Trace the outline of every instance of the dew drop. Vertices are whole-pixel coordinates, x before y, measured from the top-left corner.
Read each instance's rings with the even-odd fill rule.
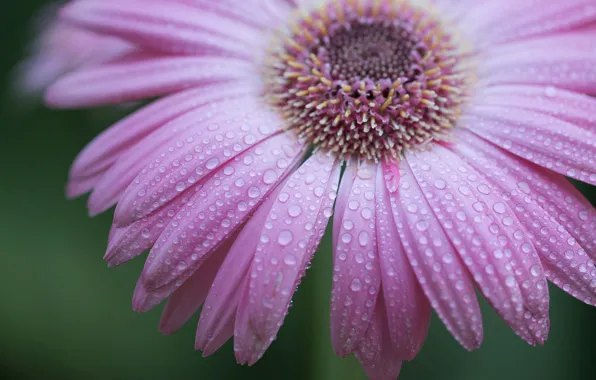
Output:
[[[532,276],[537,277],[540,275],[541,271],[541,270],[540,266],[536,264],[537,265],[533,265],[530,269],[530,274],[531,272]]]
[[[261,193],[260,189],[258,187],[252,186],[248,191],[248,196],[251,198],[257,198]]]
[[[292,242],[293,236],[292,232],[288,230],[283,230],[279,233],[278,238],[278,243],[283,246],[286,246]]]
[[[265,171],[263,175],[263,182],[266,184],[273,184],[278,178],[277,172],[274,170],[270,169],[266,171]]]
[[[344,233],[342,236],[342,242],[346,243],[347,244],[351,242],[352,240],[352,235],[348,233]]]
[[[302,208],[298,205],[293,205],[288,208],[288,214],[292,217],[298,217],[302,212]]]
[[[370,236],[368,232],[366,231],[361,231],[358,236],[358,240],[360,245],[364,247],[365,246],[369,243],[370,239]]]
[[[505,204],[501,202],[497,202],[499,203],[494,204],[493,208],[495,212],[500,213],[498,214],[503,214],[506,210]]]
[[[361,290],[362,286],[360,279],[356,278],[354,278],[351,283],[350,288],[352,291],[357,292]]]
[[[507,278],[505,280],[505,284],[510,288],[514,286],[516,282],[514,277],[510,275],[511,276],[507,276]]]
[[[443,179],[439,179],[434,182],[434,186],[438,189],[442,189],[441,190],[446,188],[446,181],[442,180]]]
[[[209,159],[206,164],[206,168],[209,170],[211,170],[215,168],[219,163],[219,159],[214,157],[214,158]]]
[[[293,254],[289,254],[284,257],[284,262],[286,265],[293,266],[297,263],[296,258]]]

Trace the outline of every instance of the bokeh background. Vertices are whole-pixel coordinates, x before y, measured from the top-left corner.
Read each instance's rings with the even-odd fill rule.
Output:
[[[30,101],[25,103],[11,92],[13,66],[24,56],[31,34],[28,22],[45,2],[41,0],[3,0],[0,6],[0,28],[3,39],[0,60],[0,105],[2,132],[0,139],[0,248],[0,378],[30,379],[44,378],[77,379],[111,378],[115,379],[160,378],[191,379],[338,379],[347,380],[366,379],[355,358],[339,359],[333,355],[328,330],[331,260],[329,241],[325,242],[295,297],[294,304],[277,340],[262,359],[252,368],[235,365],[232,347],[229,342],[213,356],[205,359],[193,347],[196,318],[174,336],[162,337],[157,330],[161,307],[143,315],[131,311],[131,296],[143,259],[109,271],[102,260],[112,212],[95,218],[88,218],[84,199],[66,201],[63,192],[69,166],[79,150],[100,131],[122,115],[124,110],[104,109],[85,111],[52,111]],[[404,365],[400,379],[451,380],[501,379],[592,380],[596,377],[596,310],[551,287],[551,335],[545,347],[531,348],[515,336],[484,302],[485,337],[483,346],[476,352],[468,353],[454,341],[437,318],[433,318],[428,338],[417,360]],[[594,188],[583,187],[582,191],[594,202],[596,195]]]

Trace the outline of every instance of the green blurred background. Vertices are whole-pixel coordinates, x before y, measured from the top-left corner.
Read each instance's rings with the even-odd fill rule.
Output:
[[[84,199],[67,201],[63,194],[69,165],[78,152],[100,131],[119,117],[123,111],[105,110],[56,112],[20,102],[9,91],[13,65],[23,57],[30,35],[28,21],[45,1],[39,0],[3,0],[0,6],[0,26],[3,38],[0,66],[1,81],[0,194],[0,243],[2,250],[0,265],[0,378],[123,378],[278,379],[366,379],[355,359],[338,359],[332,354],[328,326],[331,262],[328,240],[317,255],[307,276],[296,295],[292,309],[276,341],[260,362],[251,368],[236,366],[230,342],[211,357],[204,359],[193,347],[196,318],[174,336],[164,337],[157,332],[160,309],[144,314],[133,313],[130,304],[136,277],[142,267],[142,259],[109,271],[102,260],[112,213],[95,218],[87,217]],[[596,310],[575,300],[552,287],[551,315],[552,325],[550,338],[545,347],[531,348],[515,336],[484,303],[485,340],[481,349],[469,354],[455,342],[437,319],[433,319],[428,339],[417,359],[404,365],[400,379],[455,380],[498,379],[556,379],[593,380],[596,376]],[[583,191],[594,201],[594,188],[584,187]]]

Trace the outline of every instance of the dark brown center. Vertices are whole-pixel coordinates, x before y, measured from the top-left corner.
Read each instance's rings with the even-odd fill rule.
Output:
[[[409,32],[395,23],[373,22],[368,23],[354,22],[356,23],[341,26],[331,32],[329,37],[314,53],[323,57],[330,64],[332,77],[338,80],[344,80],[350,82],[368,79],[375,81],[386,79],[394,80],[405,75],[411,66],[412,54],[416,47],[416,43]]]

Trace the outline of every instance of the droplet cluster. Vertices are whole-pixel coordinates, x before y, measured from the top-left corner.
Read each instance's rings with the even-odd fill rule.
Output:
[[[314,145],[344,158],[356,156],[377,161],[390,157],[399,158],[405,150],[424,145],[434,140],[442,140],[454,125],[464,98],[468,75],[462,61],[463,56],[450,31],[432,11],[432,6],[422,8],[407,1],[393,0],[336,0],[329,2],[305,16],[301,16],[276,44],[264,71],[267,98],[280,111],[287,123],[287,128],[295,131]]]

